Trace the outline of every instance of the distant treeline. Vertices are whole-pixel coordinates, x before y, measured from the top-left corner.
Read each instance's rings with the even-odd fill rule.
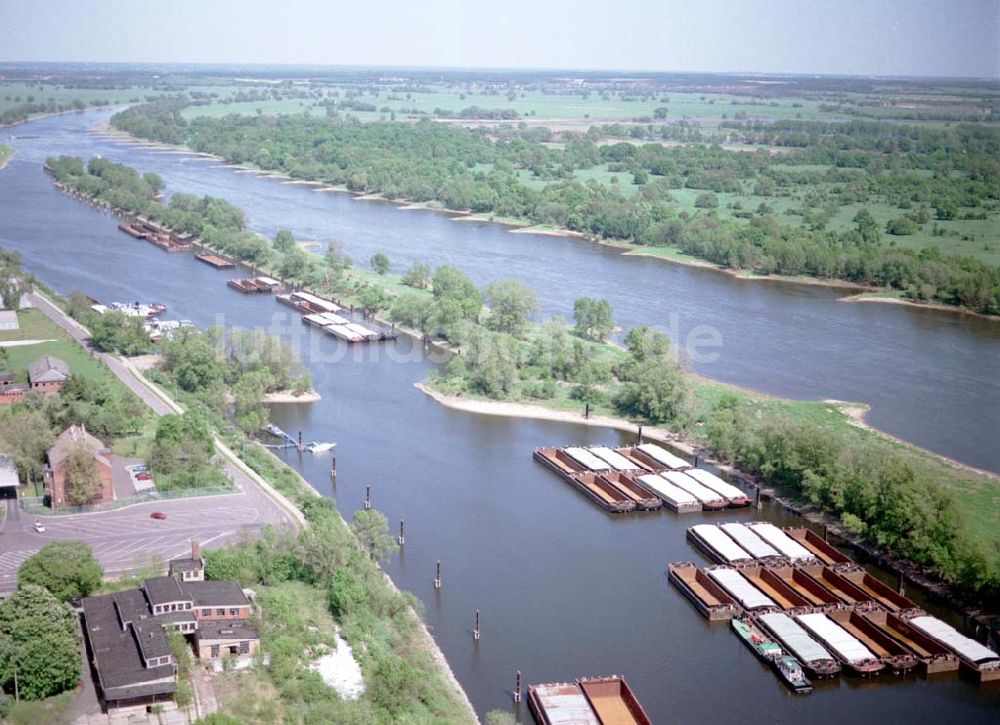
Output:
[[[819,143],[795,163],[833,163],[836,199],[804,199],[802,225],[782,224],[763,200],[757,210],[740,212],[741,219],[722,219],[714,210],[719,202],[709,192],[697,201],[698,213],[678,212],[669,192],[684,188],[717,193],[753,191],[764,198],[792,178],[770,154],[733,152],[715,146],[597,145],[592,134],[575,134],[560,148],[543,145],[526,133],[508,133],[496,141],[478,132],[431,123],[355,122],[305,116],[198,118],[188,122],[180,116],[183,100],[140,105],[112,117],[112,125],[141,137],[186,145],[241,163],[397,199],[441,202],[444,206],[557,226],[605,239],[630,241],[642,245],[668,245],[727,267],[770,274],[805,275],[902,290],[912,298],[961,305],[989,314],[1000,314],[1000,270],[971,257],[943,254],[932,248],[917,252],[885,244],[870,214],[859,214],[854,229],[826,230],[832,205],[888,199],[905,200],[911,209],[884,230],[892,234],[910,234],[933,217],[954,218],[957,208],[971,202],[1000,199],[1000,171],[995,150],[1000,143],[997,130],[961,127],[936,137],[901,126],[894,150],[878,149],[876,139],[890,125],[857,121],[841,133],[817,128],[816,139],[833,138],[836,148]],[[601,164],[614,171],[631,171],[640,190],[628,196],[609,184],[581,183],[573,172]],[[524,170],[549,183],[542,188],[529,187],[518,174]],[[916,132],[912,154],[922,156],[918,163],[898,147]],[[907,173],[907,169],[925,168],[936,158],[936,176]]]

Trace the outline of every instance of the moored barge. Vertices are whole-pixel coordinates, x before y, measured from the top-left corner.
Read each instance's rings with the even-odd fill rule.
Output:
[[[658,445],[650,443],[646,443],[629,448],[618,449],[619,453],[627,456],[652,471],[673,470],[684,470],[692,466],[689,462]]]
[[[701,503],[703,510],[722,510],[728,506],[728,501],[718,493],[704,486],[689,476],[684,472],[671,470],[660,473],[661,477],[677,487],[693,495]]]
[[[1000,681],[1000,655],[974,640],[963,635],[946,623],[921,611],[918,610],[901,615],[914,628],[954,652],[959,659],[964,669],[980,683],[987,682]]]
[[[791,652],[811,675],[821,679],[835,677],[840,671],[841,665],[820,643],[815,640],[794,620],[783,612],[771,612],[752,616],[751,621],[759,625],[763,631],[776,639],[787,651]]]
[[[257,277],[246,279],[231,279],[226,282],[228,286],[244,294],[269,294],[281,288],[281,283],[277,280],[267,277]]]
[[[923,632],[913,627],[904,619],[898,615],[878,607],[860,610],[861,615],[911,652],[921,661],[926,674],[931,675],[939,673],[955,671],[959,669],[959,658],[949,649]]]
[[[711,524],[698,524],[688,528],[686,534],[687,538],[712,559],[721,564],[732,565],[745,564],[754,561],[753,557],[717,527]]]
[[[723,621],[739,615],[742,611],[737,601],[705,573],[690,562],[676,562],[668,565],[668,579],[691,602],[702,615],[711,621]]]
[[[234,268],[235,264],[231,261],[214,254],[208,253],[200,253],[195,255],[195,259],[211,266],[217,269],[225,269]]]
[[[778,551],[785,557],[794,562],[802,562],[815,561],[816,557],[808,550],[779,528],[768,522],[757,521],[747,524],[748,528]]]
[[[528,687],[528,698],[529,708],[536,721],[543,725],[647,725],[652,723],[624,678],[614,676],[601,678],[581,678],[574,682],[532,685]]]
[[[779,604],[749,581],[740,571],[727,567],[706,567],[707,574],[739,603],[743,610],[749,612],[760,610],[776,608]]]
[[[694,496],[674,485],[659,475],[650,473],[639,476],[637,480],[661,499],[667,508],[677,513],[686,513],[702,511],[702,505]]]
[[[722,496],[727,500],[730,507],[745,507],[750,505],[750,498],[745,492],[708,471],[704,469],[693,467],[685,470],[684,473],[694,479],[703,486]]]
[[[863,616],[859,608],[830,607],[826,610],[827,616],[864,645],[882,661],[886,667],[895,674],[906,672],[916,667],[920,661],[916,655],[877,625]]]
[[[591,471],[582,471],[580,465],[565,451],[554,448],[538,448],[532,453],[535,459],[555,472],[593,501],[610,513],[625,513],[635,509],[636,505],[632,499],[602,477]]]
[[[851,559],[826,541],[816,533],[805,527],[785,527],[785,533],[814,554],[816,558],[825,564],[833,566],[839,564],[852,563]]]
[[[823,612],[803,612],[795,616],[795,620],[832,653],[853,673],[863,676],[873,676],[882,671],[885,665],[866,645]]]

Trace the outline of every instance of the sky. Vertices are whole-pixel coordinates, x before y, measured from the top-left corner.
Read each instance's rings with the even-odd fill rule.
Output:
[[[916,76],[1000,77],[1000,0],[490,0],[0,0],[0,61],[36,61],[427,66],[481,68],[544,68]]]

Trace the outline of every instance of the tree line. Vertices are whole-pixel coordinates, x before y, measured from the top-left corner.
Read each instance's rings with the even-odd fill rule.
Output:
[[[668,245],[726,267],[767,274],[810,275],[899,290],[916,299],[962,305],[987,314],[1000,314],[1000,270],[971,257],[898,248],[879,237],[863,237],[858,229],[834,230],[824,228],[830,215],[810,208],[809,195],[804,196],[802,224],[784,224],[766,203],[733,219],[722,218],[709,203],[694,213],[677,210],[670,191],[684,187],[713,193],[759,191],[762,197],[797,177],[781,172],[783,162],[764,152],[742,154],[707,145],[675,146],[619,144],[599,146],[589,134],[570,135],[562,148],[549,147],[523,134],[508,134],[493,141],[484,133],[432,123],[361,122],[307,116],[198,118],[188,122],[179,113],[183,100],[136,106],[113,117],[114,126],[139,136],[185,144],[197,150],[215,153],[230,161],[397,199],[440,202],[443,206],[565,228],[601,238],[645,245]],[[861,200],[886,200],[903,206],[899,220],[885,231],[904,234],[922,219],[928,206],[943,220],[965,203],[1000,199],[1000,187],[991,151],[997,144],[994,131],[962,127],[953,141],[926,142],[913,149],[842,150],[822,148],[800,152],[796,163],[811,163],[817,153],[838,167],[862,169]],[[639,190],[628,195],[608,184],[581,183],[573,172],[599,165],[632,173]],[[836,205],[857,202],[858,186],[847,175],[832,178]],[[936,158],[939,175],[929,179],[893,170],[893,164],[925,166]],[[524,183],[521,172],[548,182],[539,189]],[[905,222],[906,205],[922,213]],[[806,177],[803,188],[814,183]]]

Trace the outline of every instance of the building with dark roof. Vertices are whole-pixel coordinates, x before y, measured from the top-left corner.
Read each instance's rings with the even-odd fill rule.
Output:
[[[191,555],[187,557],[181,557],[173,559],[169,562],[169,575],[184,581],[204,581],[204,561],[200,553],[200,547],[199,542],[192,540],[191,545]]]
[[[60,359],[46,355],[30,363],[27,368],[28,378],[31,389],[47,394],[58,393],[71,374],[66,363]]]
[[[100,696],[109,710],[138,706],[146,706],[171,699],[176,689],[176,664],[167,635],[169,631],[177,631],[190,637],[199,660],[209,660],[229,655],[250,656],[259,649],[259,634],[248,621],[252,611],[251,603],[235,581],[179,580],[172,575],[145,579],[140,587],[111,594],[88,597],[83,600],[84,630]],[[192,553],[201,556],[196,543]]]

